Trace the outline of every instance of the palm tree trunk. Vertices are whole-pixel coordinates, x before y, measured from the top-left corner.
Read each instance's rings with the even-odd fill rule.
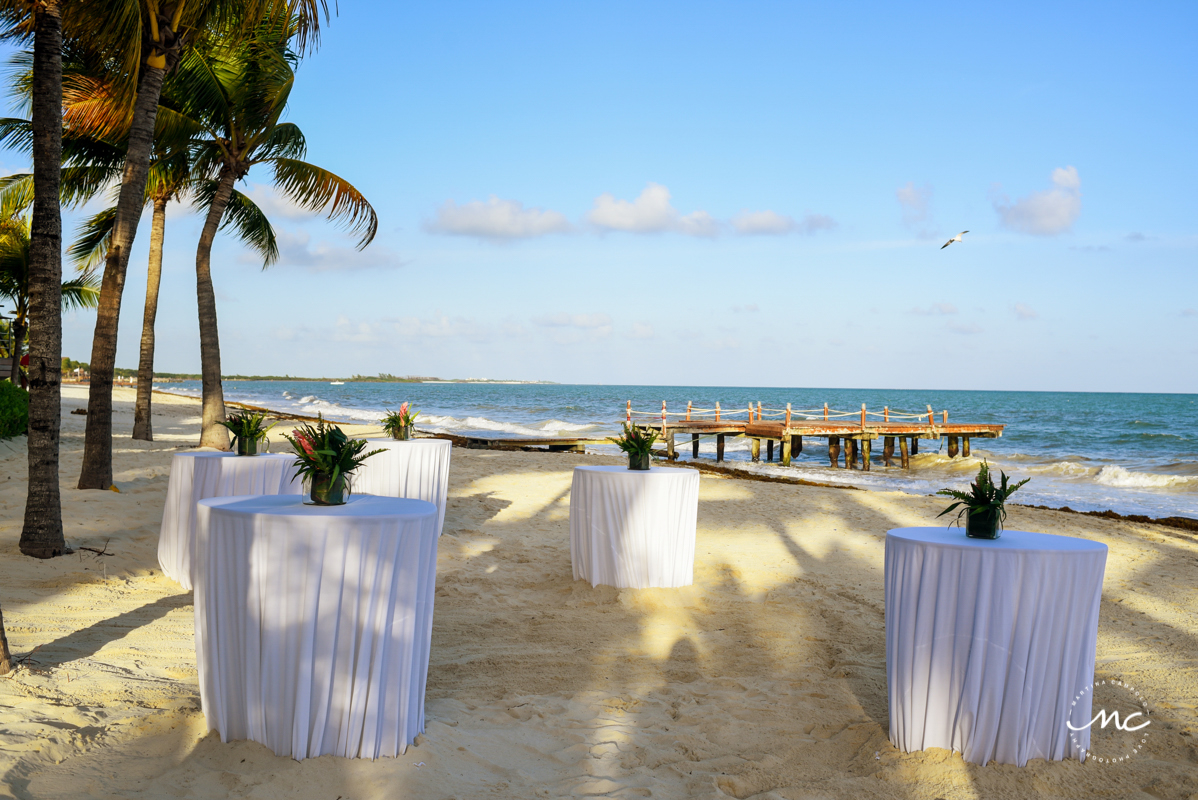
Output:
[[[210,269],[211,248],[223,214],[231,198],[236,176],[234,170],[226,166],[222,169],[217,190],[207,216],[198,247],[196,260],[197,288],[201,351],[202,395],[202,426],[200,446],[229,450],[228,430],[221,423],[226,419],[221,376],[219,341],[215,298]]]
[[[147,441],[153,441],[151,410],[151,402],[155,341],[155,323],[161,272],[166,210],[168,200],[157,197],[154,201],[150,246],[146,296],[138,375],[138,381],[132,438]]]
[[[21,351],[26,333],[25,326],[16,320],[14,320],[12,326],[12,332],[14,336],[14,344],[12,350],[12,363],[10,371],[10,381],[15,385],[20,385],[20,368],[19,364],[21,357]]]
[[[2,608],[0,611],[0,676],[7,674],[12,668],[10,651],[4,628]]]
[[[78,489],[109,489],[112,484],[112,390],[120,309],[129,255],[145,200],[145,189],[151,155],[156,117],[165,69],[143,65],[129,134],[127,154],[110,246],[103,276],[91,356],[89,397],[83,461]]]
[[[60,555],[65,551],[60,498],[59,467],[62,307],[61,221],[59,197],[62,132],[62,36],[59,0],[48,0],[37,15],[35,31],[32,94],[34,197],[31,226],[28,316],[31,336],[28,375],[30,383],[28,438],[28,483],[26,507],[19,548],[25,555],[44,559]]]

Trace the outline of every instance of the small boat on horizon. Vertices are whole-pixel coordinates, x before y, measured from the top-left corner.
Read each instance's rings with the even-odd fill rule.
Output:
[[[332,381],[331,380],[330,385],[344,385],[344,381]]]

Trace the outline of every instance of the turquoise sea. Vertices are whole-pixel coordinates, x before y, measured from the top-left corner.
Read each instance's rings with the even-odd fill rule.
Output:
[[[385,410],[408,400],[422,412],[416,427],[435,432],[516,436],[604,436],[617,432],[628,400],[638,410],[659,412],[664,399],[670,411],[684,411],[689,400],[697,407],[739,409],[760,401],[765,407],[830,408],[858,412],[863,402],[870,411],[923,411],[929,404],[939,416],[947,408],[950,422],[1005,423],[1004,437],[992,440],[973,439],[973,459],[949,459],[929,441],[908,470],[881,468],[879,445],[871,472],[831,470],[823,440],[809,440],[804,452],[787,469],[776,463],[750,464],[747,440],[728,439],[725,458],[749,470],[928,495],[945,486],[965,487],[981,457],[1016,477],[1033,478],[1012,501],[1080,510],[1111,510],[1126,514],[1198,517],[1198,395],[1034,392],[992,392],[859,389],[684,387],[531,384],[425,383],[412,384],[347,382],[343,385],[309,381],[230,381],[225,384],[226,399],[298,414],[322,413],[329,419],[347,422],[376,422]],[[167,391],[199,395],[198,381],[162,385]],[[700,458],[714,459],[714,441],[703,442]],[[680,451],[688,457],[689,444]]]

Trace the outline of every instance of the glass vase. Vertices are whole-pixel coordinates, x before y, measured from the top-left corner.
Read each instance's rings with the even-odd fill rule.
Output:
[[[408,425],[394,429],[393,439],[400,441],[406,441],[413,438],[414,426]]]
[[[650,453],[642,453],[640,454],[629,454],[629,469],[637,471],[648,471],[650,468]]]
[[[310,492],[310,499],[314,505],[340,505],[346,503],[346,474],[340,473],[334,481],[329,473],[314,473],[311,479]]]
[[[1000,517],[999,511],[993,511],[966,515],[966,535],[971,538],[988,539],[999,539],[1001,534]]]

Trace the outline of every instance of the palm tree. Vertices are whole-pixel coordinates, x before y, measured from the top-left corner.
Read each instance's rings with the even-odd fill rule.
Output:
[[[27,307],[26,316],[32,327],[29,370],[30,392],[28,435],[28,489],[20,546],[21,553],[40,558],[48,558],[63,554],[65,547],[62,524],[58,467],[61,409],[60,383],[61,335],[61,217],[59,205],[59,176],[62,130],[62,3],[58,0],[42,0],[37,3],[6,0],[0,4],[0,17],[7,26],[6,34],[14,38],[27,38],[32,33],[33,47],[32,101],[34,190],[32,217],[32,241],[28,249]]]
[[[197,192],[208,211],[197,250],[196,264],[203,393],[201,446],[229,449],[228,431],[221,424],[225,419],[216,308],[210,268],[211,246],[234,194],[234,185],[259,163],[273,167],[274,183],[280,193],[305,209],[324,212],[328,218],[361,235],[358,248],[368,245],[377,232],[377,217],[371,205],[353,185],[337,175],[302,160],[307,146],[298,125],[279,122],[293,85],[296,55],[288,45],[295,35],[294,23],[267,19],[256,28],[253,35],[240,40],[222,39],[206,50],[193,49],[185,56],[172,80],[172,95],[186,100],[173,124],[194,130],[193,156],[197,171],[212,179]]]
[[[160,96],[165,77],[192,47],[213,36],[237,37],[263,19],[293,19],[301,42],[316,44],[321,11],[328,21],[327,0],[114,0],[84,5],[80,16],[94,19],[95,27],[117,32],[110,40],[118,74],[138,77],[135,94],[122,85],[115,99],[133,102],[106,102],[85,87],[80,100],[95,99],[95,104],[78,103],[67,124],[102,136],[127,140],[127,152],[110,245],[106,258],[91,358],[92,367],[83,462],[78,489],[108,489],[112,482],[111,394],[121,299],[129,255],[144,202],[146,184],[152,157]]]
[[[11,657],[8,643],[4,628],[2,608],[0,610],[0,676],[5,675],[11,671]]]
[[[156,313],[159,291],[167,205],[194,191],[197,179],[192,176],[186,150],[166,157],[152,165],[147,182],[147,204],[152,206],[152,222],[146,297],[132,438],[152,442],[152,392]],[[222,227],[234,227],[243,242],[260,253],[266,267],[275,262],[279,256],[273,229],[262,210],[242,193],[235,191]],[[99,212],[83,224],[78,238],[68,252],[80,270],[90,269],[100,262],[108,248],[116,209],[112,207]],[[209,197],[212,193],[201,188],[201,194]]]
[[[0,218],[0,298],[7,298],[13,305],[14,318],[12,324],[16,340],[11,381],[17,382],[17,362],[20,358],[20,350],[27,333],[31,333],[30,321],[34,287],[34,246],[29,216]],[[96,307],[99,295],[99,280],[94,274],[86,273],[60,284],[60,317],[62,311]],[[37,343],[36,331],[30,338],[32,352]],[[61,374],[61,358],[53,367]]]

